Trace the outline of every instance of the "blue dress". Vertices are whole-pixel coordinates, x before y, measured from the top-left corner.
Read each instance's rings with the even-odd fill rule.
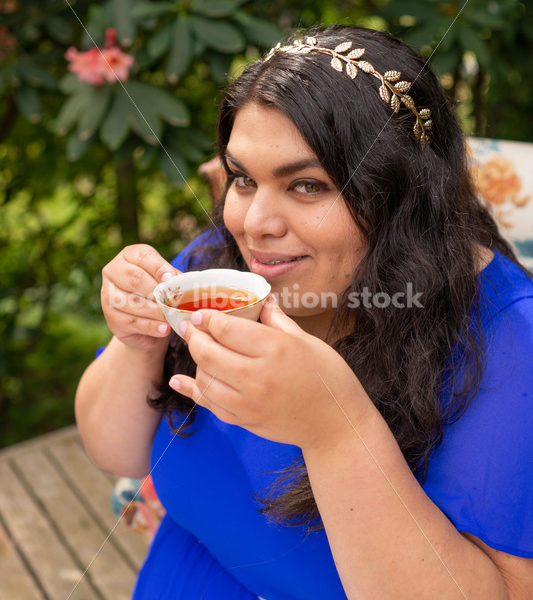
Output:
[[[324,530],[305,535],[304,528],[275,525],[260,513],[254,494],[266,489],[277,477],[272,473],[286,467],[302,454],[298,447],[269,441],[239,427],[226,424],[202,407],[197,407],[192,436],[174,437],[165,418],[158,428],[152,450],[152,476],[156,491],[167,512],[154,539],[136,585],[133,600],[257,600],[258,596],[267,600],[346,600]],[[467,411],[456,423],[445,426],[443,443],[432,455],[423,489],[459,530],[471,533],[492,547],[519,556],[533,558],[533,282],[497,250],[493,259],[477,277],[486,300],[482,310],[482,326],[489,334],[485,376],[477,396]],[[182,271],[194,269],[187,256],[190,245],[172,263]],[[177,415],[175,423],[182,423],[183,415]]]

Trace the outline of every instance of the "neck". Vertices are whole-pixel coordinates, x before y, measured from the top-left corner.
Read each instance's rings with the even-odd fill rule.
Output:
[[[304,331],[326,342],[327,333],[334,316],[335,312],[333,309],[319,314],[307,316],[299,316],[291,317]],[[333,339],[327,340],[327,343],[331,345],[340,336],[336,335]]]

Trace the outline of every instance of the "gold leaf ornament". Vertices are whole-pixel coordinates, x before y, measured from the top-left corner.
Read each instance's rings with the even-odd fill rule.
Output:
[[[412,83],[401,79],[401,72],[396,70],[388,70],[383,75],[375,69],[371,63],[365,60],[358,60],[366,53],[364,48],[352,48],[352,41],[345,41],[340,43],[333,49],[320,46],[315,37],[306,37],[305,40],[301,39],[294,40],[290,45],[283,46],[279,43],[267,54],[264,60],[269,60],[274,53],[279,52],[302,55],[317,52],[331,56],[330,66],[338,72],[344,73],[353,80],[358,74],[359,69],[380,81],[379,94],[381,100],[389,104],[394,113],[399,113],[402,103],[412,112],[415,118],[415,122],[412,130],[416,139],[423,148],[430,142],[427,132],[432,128],[431,111],[428,107],[417,111],[413,98],[405,92],[411,89]]]
[[[398,112],[400,108],[400,101],[397,95],[393,95],[391,99],[391,106],[394,112],[394,113],[398,113]]]
[[[401,72],[393,70],[391,70],[386,72],[383,76],[384,78],[385,79],[392,82],[397,81],[401,76]]]
[[[347,58],[352,60],[360,58],[365,53],[365,49],[363,48],[359,48],[352,50],[347,56]]]
[[[335,57],[333,57],[331,61],[331,66],[336,70],[340,72],[343,72],[343,66],[342,62],[339,58]]]
[[[382,84],[379,89],[379,93],[382,100],[388,104],[390,101],[390,93],[386,85]]]
[[[405,94],[401,97],[401,101],[410,109],[415,109],[415,105],[413,100],[412,97],[406,94]]]
[[[401,92],[405,92],[408,91],[411,86],[411,83],[406,81],[400,81],[394,85],[395,89],[396,89]]]
[[[351,48],[352,44],[352,42],[351,41],[347,41],[342,43],[335,47],[334,52],[338,53],[342,53],[347,51],[347,50]]]
[[[365,61],[361,61],[358,65],[360,69],[367,73],[371,73],[374,72],[374,68],[369,62]]]
[[[356,76],[358,71],[356,67],[351,63],[347,63],[346,66],[346,71],[348,75],[351,79],[355,79]]]

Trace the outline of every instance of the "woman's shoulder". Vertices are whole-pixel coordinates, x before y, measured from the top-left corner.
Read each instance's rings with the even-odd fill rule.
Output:
[[[174,267],[183,272],[193,269],[199,264],[202,258],[201,248],[222,243],[224,240],[222,230],[212,227],[201,233],[184,248],[171,262]]]
[[[494,248],[492,258],[478,274],[481,301],[484,308],[485,319],[494,320],[505,313],[517,311],[529,315],[533,326],[533,278],[518,265]]]

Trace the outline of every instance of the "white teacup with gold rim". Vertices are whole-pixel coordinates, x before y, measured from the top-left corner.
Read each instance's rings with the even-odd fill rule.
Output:
[[[197,310],[201,308],[211,308],[229,314],[252,320],[257,320],[263,305],[271,290],[270,284],[261,276],[254,273],[246,272],[230,269],[209,269],[201,271],[191,271],[177,275],[157,285],[153,292],[154,299],[160,307],[167,321],[175,332],[180,335],[178,328],[181,321],[189,318]]]

